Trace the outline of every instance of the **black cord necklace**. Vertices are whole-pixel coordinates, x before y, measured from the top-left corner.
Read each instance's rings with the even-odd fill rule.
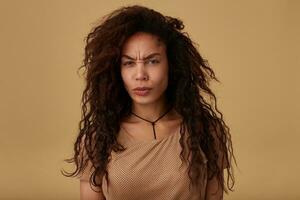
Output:
[[[172,108],[172,105],[166,112],[157,119],[154,121],[153,122],[149,120],[143,118],[139,116],[131,111],[131,113],[137,117],[150,123],[151,123],[153,129],[154,135],[155,140],[156,138],[155,128],[154,127],[156,122],[167,114]]]

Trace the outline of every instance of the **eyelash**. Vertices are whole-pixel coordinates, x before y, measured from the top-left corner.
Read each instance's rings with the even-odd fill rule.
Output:
[[[148,62],[155,62],[152,64],[157,64],[160,62],[158,60],[154,59],[153,60],[145,61]],[[128,62],[123,62],[125,63],[121,64],[125,66],[134,62],[131,61],[126,61]]]

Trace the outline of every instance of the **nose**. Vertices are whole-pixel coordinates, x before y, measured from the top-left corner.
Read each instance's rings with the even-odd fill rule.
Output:
[[[144,80],[145,77],[147,77],[147,70],[145,69],[144,62],[137,62],[136,65],[136,80]]]

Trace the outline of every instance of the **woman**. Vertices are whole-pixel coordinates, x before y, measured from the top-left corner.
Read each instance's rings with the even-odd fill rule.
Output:
[[[212,79],[218,81],[213,71],[199,53],[186,33],[182,31],[184,26],[181,20],[172,17],[164,16],[156,11],[142,6],[135,5],[120,8],[107,15],[100,24],[89,33],[85,50],[84,64],[87,84],[82,97],[82,119],[80,123],[80,131],[74,146],[74,157],[65,161],[75,163],[77,169],[72,173],[62,173],[66,176],[80,176],[80,193],[81,199],[109,199],[113,200],[126,199],[184,199],[223,199],[223,191],[228,192],[224,185],[223,171],[225,167],[228,173],[227,186],[231,191],[234,184],[233,172],[230,158],[234,158],[229,130],[223,120],[222,114],[216,109],[221,116],[217,116],[211,105],[204,99],[205,95],[216,102],[216,97],[208,86]],[[232,185],[228,184],[231,177]]]

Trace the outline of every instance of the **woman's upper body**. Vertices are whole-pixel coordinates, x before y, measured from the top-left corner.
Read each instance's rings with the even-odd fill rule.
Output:
[[[153,139],[153,133],[149,132],[149,134],[144,136],[139,136],[138,132],[132,133],[123,126],[120,133],[119,142],[127,147],[125,151],[118,153],[112,152],[112,159],[108,167],[109,177],[109,184],[103,177],[103,192],[106,199],[117,200],[126,199],[137,200],[141,199],[146,200],[175,199],[189,200],[204,199],[204,195],[206,184],[206,173],[202,174],[199,188],[195,188],[189,189],[189,179],[188,177],[186,163],[182,162],[180,158],[181,148],[179,140],[181,133],[179,121],[174,121],[169,129],[166,124],[164,134],[158,123],[156,128],[157,138]],[[201,167],[206,170],[206,160]],[[147,129],[151,130],[151,126],[149,123]],[[139,129],[140,132],[145,129]],[[202,190],[202,199],[200,196]]]
[[[186,199],[200,195],[187,190],[187,183],[200,180],[200,185],[197,192],[202,194],[201,198],[210,199],[221,199],[224,191],[223,169],[229,166],[229,154],[233,157],[229,130],[222,118],[217,116],[216,97],[209,87],[210,80],[217,80],[213,71],[199,53],[193,42],[183,30],[184,26],[181,20],[163,15],[152,9],[136,5],[121,8],[106,16],[107,18],[88,35],[83,66],[86,70],[86,86],[82,98],[82,119],[79,124],[79,134],[74,145],[74,159],[69,159],[76,164],[76,171],[68,176],[75,176],[83,172],[80,183],[81,200],[97,198],[120,199],[120,195],[130,193],[123,199],[135,197],[128,195],[141,194],[141,199],[150,198],[180,198],[182,194]],[[185,149],[191,154],[187,157],[191,162],[179,169],[178,167],[182,161],[178,151]],[[178,134],[178,121],[183,121],[185,134]],[[101,193],[94,193],[90,185],[99,186],[102,182]],[[175,107],[172,112],[159,119],[170,106]],[[179,142],[186,133],[188,142]],[[190,172],[188,179],[185,170],[188,166]],[[212,102],[207,102],[205,97],[209,97]],[[127,130],[127,135],[121,129]],[[107,177],[109,182],[102,179]],[[157,141],[152,141],[155,136]],[[122,148],[127,145],[127,149]]]
[[[145,200],[176,199],[184,200],[215,199],[221,199],[223,192],[220,187],[216,196],[211,194],[216,191],[216,180],[207,181],[207,159],[203,151],[201,151],[205,159],[202,166],[204,171],[199,178],[200,181],[198,186],[193,186],[189,188],[190,181],[187,172],[187,164],[180,159],[181,148],[180,141],[182,129],[182,119],[176,116],[171,119],[163,120],[155,127],[158,136],[154,140],[150,124],[140,123],[137,121],[127,122],[123,122],[119,134],[118,141],[128,149],[120,153],[111,151],[111,160],[108,166],[109,184],[103,176],[102,183],[101,194],[93,191],[87,180],[88,176],[82,177],[80,185],[81,200],[94,199],[100,199],[119,200],[124,199],[137,200],[141,199]],[[184,130],[183,139],[186,145],[187,132]],[[187,158],[187,152],[184,156]]]

